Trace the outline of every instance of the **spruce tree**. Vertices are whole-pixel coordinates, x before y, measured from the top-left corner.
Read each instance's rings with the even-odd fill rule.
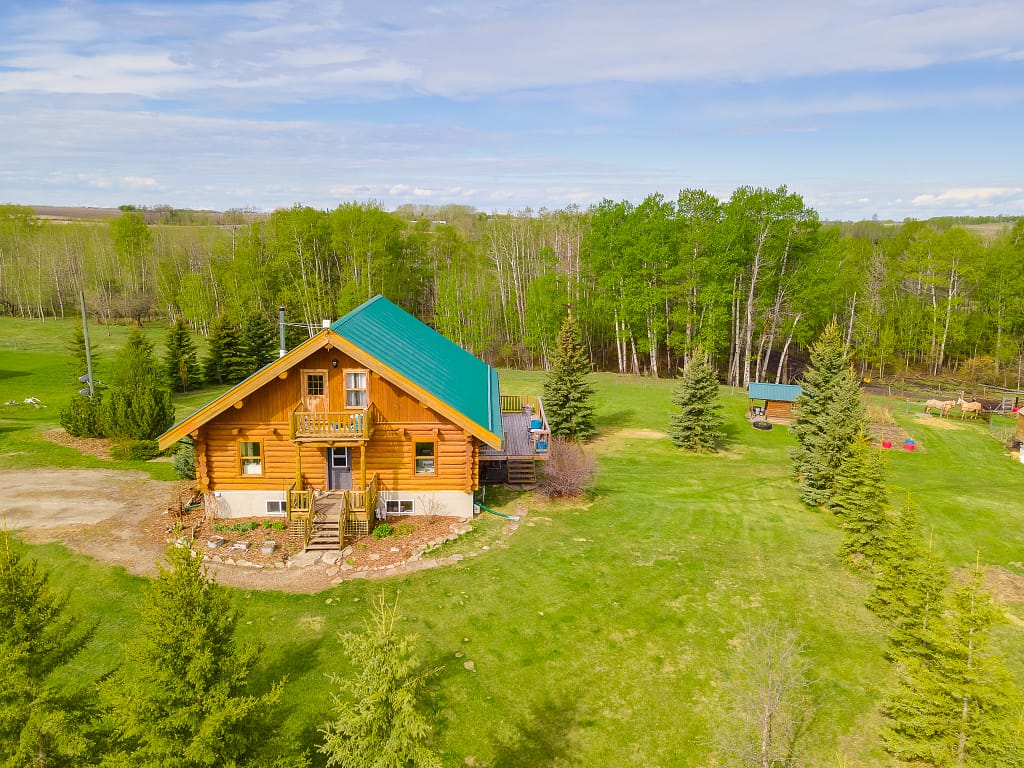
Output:
[[[879,552],[878,572],[874,589],[867,601],[867,606],[882,618],[892,623],[893,644],[897,654],[916,646],[919,631],[925,631],[941,609],[942,595],[948,585],[948,572],[924,544],[918,530],[918,515],[910,495],[889,527]]]
[[[1018,766],[1024,762],[1024,732],[1018,719],[1022,702],[1020,694],[1003,662],[990,648],[990,630],[1002,617],[981,585],[983,570],[976,567],[966,581],[957,587],[946,605],[946,611],[928,627],[929,653],[904,655],[899,658],[895,686],[883,702],[882,710],[890,721],[883,735],[886,748],[901,760],[923,762],[940,768],[974,766]]]
[[[204,362],[204,370],[206,381],[218,384],[236,383],[247,376],[241,349],[241,334],[233,322],[225,315],[219,315],[211,326],[208,339],[208,354]]]
[[[25,559],[21,546],[5,531],[0,530],[0,763],[1,767],[87,765],[93,755],[98,712],[89,688],[68,692],[54,682],[64,668],[74,660],[92,638],[94,627],[68,611],[68,596],[54,593],[49,586],[47,574],[39,570],[36,563]]]
[[[595,419],[594,392],[587,379],[590,369],[590,363],[582,343],[580,328],[571,312],[562,325],[557,338],[555,355],[543,388],[544,406],[552,435],[585,442],[596,434]]]
[[[103,685],[115,731],[115,744],[103,765],[187,768],[206,766],[305,766],[306,758],[276,736],[274,726],[280,717],[276,710],[282,694],[283,680],[261,694],[251,690],[249,679],[262,650],[258,644],[242,644],[235,638],[240,616],[227,591],[206,576],[200,557],[189,549],[171,547],[166,553],[167,567],[162,566],[142,604],[139,635],[124,646],[125,664]]]
[[[166,341],[166,351],[164,361],[164,370],[169,388],[173,391],[187,392],[191,389],[198,389],[202,382],[202,374],[195,345],[188,328],[183,320],[179,319],[168,330]]]
[[[336,718],[321,729],[325,740],[318,750],[327,756],[327,765],[348,768],[441,768],[441,761],[425,742],[433,731],[423,709],[426,684],[432,671],[424,671],[415,651],[417,637],[400,634],[397,629],[397,607],[386,604],[382,596],[364,633],[344,633],[340,635],[342,646],[356,670],[351,677],[331,676],[331,680],[340,687],[340,694],[332,694]]]
[[[131,328],[124,346],[117,355],[112,383],[104,399],[103,417],[104,431],[108,437],[153,440],[171,426],[174,420],[174,412],[169,391],[153,353],[153,346],[138,328]]]
[[[278,357],[278,347],[277,330],[275,324],[263,313],[257,310],[249,314],[242,323],[238,355],[239,361],[238,375],[240,380],[254,373]]]
[[[835,323],[831,323],[811,347],[810,364],[804,375],[801,394],[796,401],[796,420],[790,429],[798,444],[791,452],[800,497],[808,506],[830,505],[835,489],[835,478],[839,467],[851,452],[853,443],[866,427],[866,412],[860,398],[859,383],[845,354],[841,330]]]
[[[714,451],[726,436],[722,428],[724,421],[718,401],[719,390],[717,380],[703,349],[697,348],[684,370],[671,399],[678,411],[672,415],[669,433],[674,444],[686,450],[699,452]]]
[[[835,489],[831,503],[832,510],[839,519],[844,535],[840,550],[843,557],[853,562],[865,562],[871,568],[879,563],[891,520],[888,510],[888,494],[885,487],[885,463],[881,452],[874,448],[867,436],[863,434],[852,444],[850,453],[838,468],[835,479]]]

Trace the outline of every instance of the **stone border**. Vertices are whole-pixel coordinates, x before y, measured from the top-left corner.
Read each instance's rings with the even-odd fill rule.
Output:
[[[353,566],[343,561],[353,551],[351,545],[341,550],[309,551],[298,552],[284,562],[279,561],[272,564],[274,569],[307,568],[326,565],[325,574],[334,585],[350,579],[384,578],[437,568],[477,556],[478,552],[471,552],[466,555],[456,554],[447,557],[423,559],[424,555],[446,543],[454,541],[474,528],[467,522],[458,522],[451,525],[451,533],[434,539],[414,549],[409,559],[403,562],[379,566]],[[262,571],[266,566],[242,558],[238,559],[202,552],[203,561]],[[518,528],[519,522],[510,520],[495,543],[500,543]],[[490,551],[491,545],[482,545],[481,551]],[[520,511],[521,519],[525,517],[525,511]]]

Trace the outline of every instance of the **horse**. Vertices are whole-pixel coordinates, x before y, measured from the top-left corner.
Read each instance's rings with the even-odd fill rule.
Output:
[[[953,406],[956,405],[956,401],[944,401],[935,399],[931,399],[926,402],[924,412],[925,414],[929,414],[932,408],[939,410],[942,416],[945,417]]]
[[[968,413],[972,413],[972,417],[979,417],[983,408],[982,403],[975,401],[969,402],[964,400],[962,392],[960,394],[956,403],[961,409],[961,419],[963,420]]]

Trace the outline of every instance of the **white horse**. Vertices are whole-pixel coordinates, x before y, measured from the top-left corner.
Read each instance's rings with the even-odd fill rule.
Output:
[[[982,403],[975,401],[968,402],[964,400],[962,392],[960,394],[956,403],[961,409],[961,419],[963,420],[968,413],[971,413],[973,418],[979,417],[983,408]]]
[[[951,400],[945,401],[935,399],[931,399],[926,402],[925,406],[924,413],[929,414],[931,409],[938,409],[944,418],[955,404],[956,406],[956,401]]]

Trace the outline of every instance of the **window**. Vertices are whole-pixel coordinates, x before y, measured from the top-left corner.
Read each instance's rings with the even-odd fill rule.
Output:
[[[250,442],[244,441],[239,443],[240,470],[242,475],[263,475],[262,460],[261,443],[254,441]]]
[[[349,456],[349,449],[345,448],[333,448],[331,451],[331,462],[330,466],[333,468],[344,469],[350,467]]]
[[[400,515],[408,515],[413,514],[414,504],[412,500],[385,500],[385,516]]]
[[[283,515],[287,513],[286,500],[268,500],[266,503],[266,514],[271,515]]]
[[[368,402],[367,391],[367,371],[345,371],[345,395],[347,408],[362,408],[366,406]]]
[[[414,442],[415,474],[435,474],[435,466],[436,444],[433,442]]]
[[[306,396],[323,396],[325,393],[325,374],[318,372],[305,372]]]

